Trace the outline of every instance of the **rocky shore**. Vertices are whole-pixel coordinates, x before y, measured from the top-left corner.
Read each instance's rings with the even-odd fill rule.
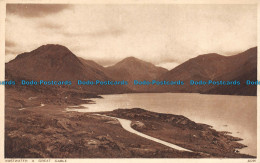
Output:
[[[193,151],[200,152],[208,154],[212,157],[251,157],[251,156],[240,154],[238,149],[247,147],[237,141],[243,140],[240,138],[231,136],[228,132],[218,131],[214,130],[211,126],[204,124],[200,124],[193,121],[183,116],[179,115],[167,114],[152,112],[139,108],[134,108],[132,109],[118,109],[111,112],[105,112],[101,113],[109,116],[121,118],[131,120],[132,122],[131,126],[136,130],[159,139],[175,144],[184,148],[189,149]]]

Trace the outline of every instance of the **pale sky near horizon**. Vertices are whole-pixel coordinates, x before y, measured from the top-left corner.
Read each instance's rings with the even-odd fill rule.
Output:
[[[85,59],[93,60],[104,66],[112,65],[125,58],[131,56],[144,60],[165,68],[171,69],[191,58],[208,53],[217,53],[228,56],[239,53],[257,45],[257,5],[201,5],[197,4],[193,5],[179,5],[175,4],[167,5],[160,5],[156,4],[146,5],[27,5],[7,4],[6,29],[6,62],[14,58],[20,53],[32,51],[42,45],[47,44],[60,44],[66,46],[76,55]]]

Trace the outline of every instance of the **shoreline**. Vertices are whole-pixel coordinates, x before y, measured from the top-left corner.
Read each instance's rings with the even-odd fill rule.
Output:
[[[255,158],[254,156],[236,153],[232,149],[246,147],[240,143],[234,142],[240,139],[231,136],[225,135],[209,128],[209,126],[196,123],[183,116],[150,112],[142,109],[125,109],[118,111],[97,113],[120,118],[131,119],[132,123],[131,127],[140,132],[158,139],[195,151],[194,153],[176,150],[146,139],[125,130],[117,121],[107,118],[94,115],[96,113],[83,113],[65,110],[68,106],[91,102],[92,101],[76,99],[81,97],[68,98],[68,102],[63,102],[55,97],[37,96],[37,98],[27,100],[36,95],[25,92],[24,93],[6,89],[6,96],[5,119],[5,157],[8,158],[72,158],[227,158]],[[211,152],[210,156],[197,152],[203,152],[207,146],[218,149],[218,152]],[[201,145],[194,144],[192,135],[196,135],[200,141]],[[230,145],[224,145],[222,150],[220,146],[224,142],[230,143]],[[22,107],[28,107],[27,109],[19,110]],[[45,106],[39,107],[43,102]],[[140,124],[146,126],[140,128]],[[171,138],[174,134],[176,139]],[[163,133],[158,136],[158,132]],[[212,141],[215,136],[216,141]],[[181,136],[177,134],[182,132]],[[160,128],[164,129],[160,131]]]
[[[206,124],[196,123],[185,117],[181,115],[177,115],[161,113],[153,112],[138,108],[134,108],[132,109],[117,109],[113,111],[109,112],[98,112],[98,114],[103,114],[109,116],[126,119],[135,122],[141,123],[141,127],[137,125],[133,125],[132,128],[142,133],[147,134],[156,138],[170,142],[181,146],[185,148],[190,147],[187,149],[193,150],[196,152],[204,152],[210,149],[200,149],[201,147],[197,148],[195,144],[195,147],[193,143],[200,140],[193,139],[193,137],[198,138],[200,135],[202,140],[202,146],[205,143],[208,145],[203,147],[206,148],[213,143],[216,149],[220,146],[220,150],[224,150],[227,155],[233,155],[233,152],[241,154],[237,149],[242,149],[248,147],[238,142],[244,139],[237,137],[235,137],[229,134],[228,131],[217,131],[210,126]],[[169,132],[174,130],[172,128],[176,129],[181,128],[179,131],[183,133],[182,136],[175,132]],[[211,155],[212,154],[216,156],[221,155],[219,152],[212,151]],[[231,148],[229,146],[225,146],[225,149],[221,149],[225,143],[230,144]],[[179,141],[171,134],[175,134],[179,136]],[[209,142],[204,142],[203,141],[204,138],[209,139]],[[186,136],[190,136],[190,138],[182,139]],[[166,128],[162,130],[158,129],[159,127]],[[165,133],[160,132],[158,135],[158,131],[164,131]],[[195,133],[195,135],[191,135],[190,133]],[[173,141],[172,137],[175,139]],[[206,135],[204,134],[206,131]]]

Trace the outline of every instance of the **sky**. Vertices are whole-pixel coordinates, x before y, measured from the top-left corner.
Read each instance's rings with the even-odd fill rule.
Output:
[[[160,5],[156,4],[116,4],[112,5],[90,4],[77,5],[37,4],[7,4],[6,19],[6,48],[5,61],[7,62],[15,58],[18,54],[31,51],[42,45],[49,44],[58,44],[63,45],[70,49],[74,54],[85,59],[93,60],[104,66],[110,66],[127,57],[132,56],[165,68],[169,70],[190,59],[202,54],[212,53],[216,53],[227,56],[237,54],[257,45],[257,6],[244,4],[236,5],[232,4],[226,5],[180,4],[164,4]]]

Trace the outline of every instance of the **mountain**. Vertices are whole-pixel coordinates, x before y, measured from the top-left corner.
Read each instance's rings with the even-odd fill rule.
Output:
[[[78,80],[82,80],[86,81],[91,80],[93,81],[100,80],[102,81],[111,80],[102,70],[99,66],[90,61],[85,61],[82,59],[80,59],[64,46],[59,45],[47,44],[49,45],[44,45],[30,52],[23,53],[19,55],[13,60],[6,64],[6,77],[12,79],[42,80],[51,81],[51,80],[58,81],[65,81],[67,80],[72,81],[72,85],[68,88],[84,90],[88,92],[103,93],[120,92],[124,92],[128,90],[118,85],[116,90],[113,86],[104,86],[86,85],[82,85],[78,86],[77,83]]]
[[[168,71],[169,70],[163,69],[165,68],[155,66],[151,63],[143,61],[134,57],[130,57],[126,58],[114,65],[106,68],[106,73],[114,79],[119,80],[124,80],[128,81],[129,85],[130,88],[137,91],[143,91],[149,89],[149,87],[145,86],[134,86],[133,84],[134,80],[138,80],[140,81],[147,80],[147,81],[156,79],[157,78],[164,73]]]
[[[203,91],[202,92],[202,93],[211,94],[224,94],[241,95],[245,95],[256,96],[257,90],[257,86],[255,85],[246,85],[246,80],[255,81],[257,80],[257,49],[256,47],[248,50],[239,54],[232,56],[228,57],[234,65],[235,63],[235,66],[232,71],[228,71],[223,73],[222,75],[215,78],[215,80],[221,80],[232,81],[237,80],[241,82],[241,85],[237,86],[214,86],[213,88]]]
[[[252,80],[256,81],[257,63],[257,48],[255,47],[236,55],[230,56],[224,56],[214,53],[207,54],[198,56],[187,61],[166,73],[159,77],[158,80],[170,80],[174,81],[177,80],[181,80],[186,83],[182,86],[170,86],[156,87],[154,90],[158,92],[163,92],[167,91],[172,92],[194,92],[198,93],[221,94],[227,94],[250,95],[256,95],[256,86],[246,86],[245,83],[246,80]],[[190,80],[198,81],[202,80],[204,81],[213,80],[217,80],[232,81],[237,80],[241,82],[241,86],[208,86],[210,85],[198,86],[190,85]]]
[[[68,80],[73,82],[71,86],[53,86],[47,88],[64,89],[69,91],[74,90],[78,90],[82,93],[86,92],[98,94],[108,94],[134,92],[181,92],[194,93],[217,94],[246,95],[256,95],[256,86],[246,86],[246,80],[257,81],[257,47],[251,48],[244,52],[231,56],[224,56],[214,53],[205,54],[191,59],[183,63],[170,71],[133,57],[126,58],[112,66],[106,68],[93,61],[80,58],[75,55],[67,48],[61,45],[48,44],[40,47],[30,52],[23,53],[19,55],[13,60],[7,63],[5,69],[6,75],[6,79],[14,80],[19,83],[22,79],[29,80],[64,81]],[[133,85],[134,80],[142,81],[144,80],[149,81],[153,80],[164,81],[184,81],[185,85],[161,86],[155,86]],[[239,81],[242,83],[237,86],[223,86],[205,85],[199,86],[190,85],[190,80],[199,81],[206,81],[210,80],[223,81]],[[118,86],[110,85],[77,85],[77,80],[88,81],[94,81],[98,80],[103,81],[128,81],[128,86],[116,85]],[[37,87],[32,86],[33,90],[45,89],[45,87]],[[26,88],[29,86],[22,86]]]

